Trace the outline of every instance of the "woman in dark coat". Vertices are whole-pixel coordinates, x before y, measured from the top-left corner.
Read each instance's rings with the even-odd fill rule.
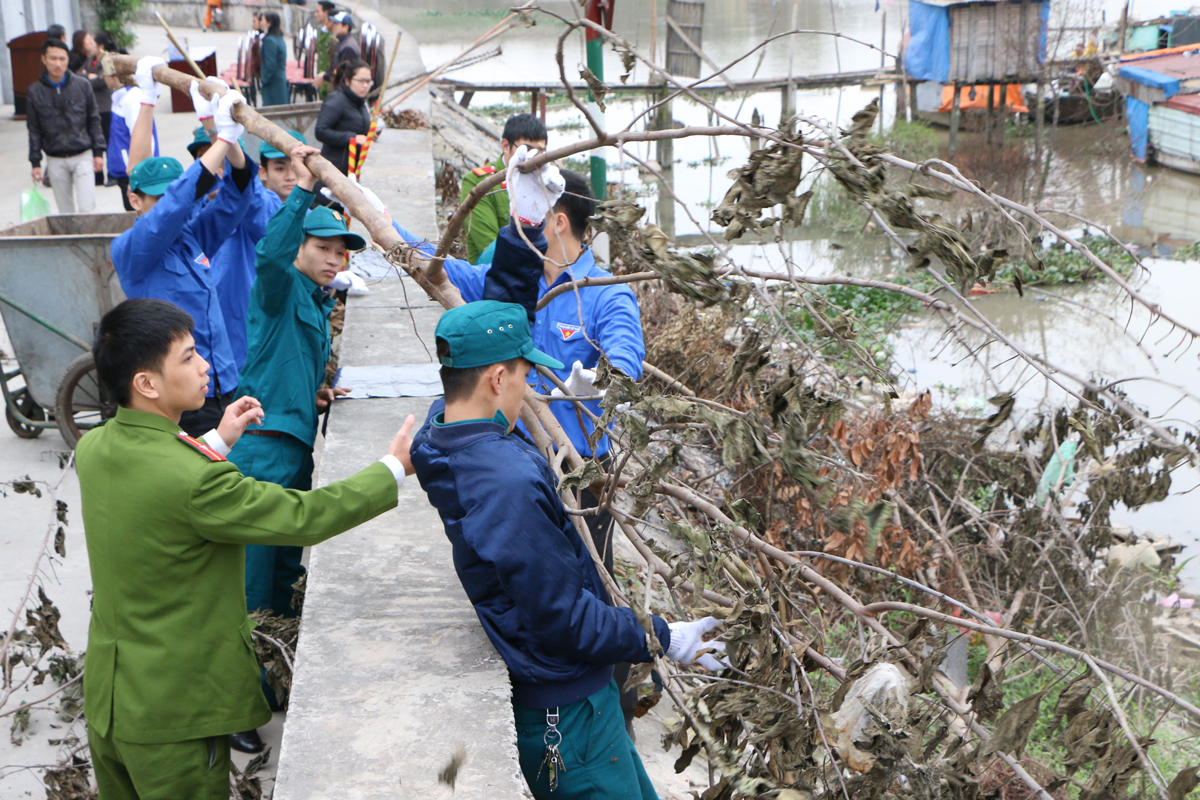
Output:
[[[111,120],[111,91],[104,80],[101,60],[102,52],[95,38],[85,31],[79,30],[74,33],[72,41],[72,49],[69,54],[69,69],[88,80],[91,84],[101,122],[101,127],[107,142]],[[105,185],[105,174],[101,171],[96,173],[95,182],[97,186]]]
[[[335,81],[338,88],[332,91],[323,104],[316,123],[315,136],[324,145],[320,154],[337,167],[343,174],[347,173],[349,157],[349,143],[355,140],[359,148],[366,144],[371,118],[371,112],[366,100],[373,83],[371,69],[361,58],[339,64]]]
[[[287,48],[280,26],[281,20],[279,14],[272,12],[264,12],[262,18],[268,26],[260,45],[261,69],[261,86],[262,102],[263,106],[283,105],[289,103],[289,85],[287,77]]]

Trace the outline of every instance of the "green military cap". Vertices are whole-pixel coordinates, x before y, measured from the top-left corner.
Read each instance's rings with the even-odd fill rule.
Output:
[[[305,219],[303,230],[306,235],[322,238],[342,237],[347,248],[351,250],[362,250],[366,244],[365,240],[360,236],[347,230],[346,221],[342,214],[327,207],[318,207],[308,212]]]
[[[194,136],[193,140],[187,147],[188,152],[195,158],[199,158],[198,152],[201,147],[210,146],[212,142],[207,131],[203,125],[196,128],[193,132]]]
[[[265,140],[261,142],[258,152],[258,159],[260,164],[265,159],[274,159],[287,157],[288,156]],[[296,131],[292,130],[287,133],[297,140],[302,143],[306,143],[304,135]]]
[[[435,336],[446,340],[450,350],[450,356],[438,358],[444,366],[460,369],[480,367],[520,358],[554,369],[564,369],[563,364],[534,347],[526,310],[521,305],[484,299],[453,308],[443,314],[436,327]]]
[[[160,156],[143,160],[135,166],[129,177],[129,188],[134,191],[139,191],[146,195],[155,196],[160,196],[164,194],[169,185],[183,174],[183,168],[179,161],[173,158]]]

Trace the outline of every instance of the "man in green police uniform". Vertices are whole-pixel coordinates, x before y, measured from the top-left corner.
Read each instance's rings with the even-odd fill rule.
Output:
[[[411,415],[393,441],[388,455],[350,478],[306,493],[243,477],[224,457],[251,421],[262,421],[262,409],[254,398],[243,397],[228,407],[217,429],[196,440],[179,431],[180,414],[204,405],[208,365],[195,351],[191,317],[165,300],[127,299],[102,318],[93,351],[98,377],[120,405],[115,418],[81,438],[76,453],[86,539],[94,592],[84,684],[89,745],[102,800],[226,800],[229,796],[229,734],[262,726],[271,716],[261,689],[243,590],[244,544],[316,544],[397,506],[398,487],[412,468],[409,459]]]
[[[509,199],[505,184],[498,188],[494,189],[482,198],[472,210],[465,225],[467,252],[467,260],[472,264],[491,263],[494,246],[500,228],[508,224],[510,218]],[[510,159],[516,148],[523,144],[534,150],[545,150],[547,143],[547,131],[543,122],[531,114],[519,114],[511,117],[506,121],[501,141],[502,154],[494,163],[474,169],[465,175],[461,183],[460,202],[464,201],[479,182],[497,171],[504,172]]]

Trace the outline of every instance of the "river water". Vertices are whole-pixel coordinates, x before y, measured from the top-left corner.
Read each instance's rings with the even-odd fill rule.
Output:
[[[1129,157],[1123,125],[1060,127],[1049,146],[1054,155],[1044,188],[1036,198],[1040,207],[1085,217],[1138,247],[1146,269],[1135,278],[1139,291],[1185,323],[1200,328],[1200,264],[1168,259],[1173,249],[1200,239],[1200,177],[1138,164]],[[1105,281],[1050,289],[1057,297],[1005,293],[973,299],[977,308],[1022,347],[1045,354],[1061,368],[1092,379],[1141,378],[1123,385],[1132,400],[1187,431],[1200,419],[1200,345],[1179,349],[1180,335],[1163,322],[1149,323],[1149,315]],[[776,2],[769,0],[709,0],[705,12],[703,49],[720,66],[739,58],[769,36],[791,29],[837,30],[845,36],[896,50],[904,25],[907,3],[867,0]],[[968,407],[995,393],[1019,388],[1018,417],[1068,402],[1064,392],[1018,360],[1006,362],[987,376],[945,343],[938,320],[917,313],[892,335],[900,387],[920,391],[933,387],[940,403]],[[740,137],[681,139],[674,144],[674,186],[685,207],[675,210],[675,232],[681,243],[702,244],[722,232],[708,217],[729,186],[728,170],[746,161],[750,144]],[[434,12],[417,0],[381,0],[381,9],[417,37],[426,66],[432,68],[451,58],[503,17],[509,5],[481,0],[440,0]],[[848,40],[805,34],[771,43],[727,72],[731,79],[767,78],[879,68],[879,53]],[[903,270],[882,237],[822,232],[820,219],[813,219],[782,246],[801,271],[883,277]],[[557,79],[555,52],[561,24],[545,17],[533,28],[517,27],[502,38],[503,55],[451,74],[463,80],[545,83]],[[1191,491],[1200,481],[1194,469],[1177,472],[1171,498],[1135,512],[1118,511],[1113,521],[1169,537],[1188,546],[1185,558],[1200,553],[1200,492]],[[962,134],[959,163],[979,166],[979,178],[1000,193],[1027,201],[1038,180],[1028,166],[1031,140],[1008,140],[1004,151],[1018,154],[1011,169],[997,168],[981,134]],[[797,110],[839,124],[879,95],[878,89],[849,88],[798,93]],[[651,2],[617,2],[614,31],[648,54],[651,37]],[[1052,25],[1094,25],[1119,18],[1122,0],[1057,3]],[[719,111],[747,122],[755,111],[770,125],[781,117],[780,92],[717,97]],[[631,162],[609,152],[610,177],[635,187],[654,220],[658,185]],[[587,137],[581,114],[561,107],[548,113],[552,147]],[[738,244],[728,251],[741,265],[778,269],[783,259],[779,244]],[[648,108],[648,97],[628,97],[608,103],[607,129],[622,127]],[[682,125],[720,124],[706,107],[679,99],[671,110]],[[1130,17],[1146,19],[1171,12],[1177,4],[1163,0],[1136,0]],[[574,36],[563,49],[568,77],[575,79],[585,58],[581,36]],[[527,102],[528,95],[480,94],[472,105]],[[1184,566],[1185,583],[1200,592],[1200,558]],[[659,155],[653,145],[632,144],[630,155],[653,163]],[[619,58],[606,48],[605,74],[610,84],[621,71]],[[553,2],[542,5],[568,17],[577,14],[576,3]],[[890,88],[884,91],[885,126],[891,124],[896,103]],[[1070,32],[1051,36],[1051,42],[1068,51],[1077,41]],[[1060,213],[1054,221],[1077,230],[1079,224]],[[661,54],[666,28],[660,20],[657,36]],[[647,77],[639,65],[630,81],[643,82]],[[944,158],[946,133],[937,133]],[[1004,358],[993,345],[993,364]]]

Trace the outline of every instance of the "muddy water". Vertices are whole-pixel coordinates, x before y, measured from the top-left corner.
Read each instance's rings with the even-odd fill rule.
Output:
[[[1043,184],[1030,164],[1031,140],[1009,138],[1003,160],[985,146],[981,135],[963,134],[958,162],[999,193],[1093,220],[1140,247],[1147,269],[1136,277],[1139,291],[1192,326],[1200,328],[1200,264],[1155,258],[1200,238],[1200,177],[1135,164],[1127,155],[1127,138],[1120,123],[1059,128],[1048,147],[1054,154]],[[1133,400],[1187,430],[1200,418],[1200,346],[1172,350],[1181,338],[1107,284],[1049,289],[1056,296],[1002,294],[974,299],[975,306],[1021,347],[1044,354],[1064,371],[1101,380],[1139,376],[1124,386]],[[946,344],[936,319],[917,315],[894,336],[897,375],[905,389],[933,389],[943,404],[969,408],[981,398],[1019,388],[1019,417],[1067,402],[1066,392],[1018,361],[1007,361],[999,345],[991,345],[990,375],[963,359],[962,349]],[[675,231],[682,244],[699,245],[721,232],[708,218],[730,184],[726,172],[747,159],[749,143],[732,138],[679,140],[674,147],[674,188],[685,207],[675,211]],[[904,269],[880,237],[823,236],[818,229],[803,229],[784,242],[740,243],[729,252],[740,264],[778,269],[786,255],[801,271],[883,277]],[[490,0],[441,0],[433,13],[419,0],[381,1],[381,8],[419,39],[427,66],[441,64],[501,19],[507,6]],[[733,79],[823,73],[879,67],[879,53],[847,41],[809,35],[773,43],[728,72]],[[774,33],[792,28],[792,3],[763,0],[711,0],[706,9],[704,48],[722,66]],[[558,78],[554,57],[560,25],[546,20],[533,28],[518,28],[503,38],[503,56],[452,74],[464,80],[545,82]],[[896,52],[906,4],[857,0],[834,2],[800,2],[795,27],[838,31],[879,45],[883,12],[887,11],[887,49]],[[1115,520],[1187,543],[1187,556],[1200,554],[1200,491],[1200,475],[1192,470],[1177,472],[1172,497],[1135,513],[1117,512]],[[799,93],[799,110],[841,124],[880,92],[854,88]],[[723,96],[715,101],[720,111],[747,122],[755,110],[770,124],[779,119],[782,100],[778,92]],[[618,3],[614,30],[646,52],[650,41],[650,3]],[[610,176],[639,190],[653,220],[658,188],[634,163],[609,151]],[[548,113],[552,146],[586,138],[581,116],[569,107]],[[634,97],[609,103],[607,128],[623,127],[647,109],[648,98]],[[682,125],[715,124],[710,110],[681,99],[673,104],[673,117]],[[1169,13],[1175,4],[1161,0],[1138,0],[1131,9],[1134,19]],[[1087,3],[1090,25],[1103,13],[1116,20],[1122,0]],[[585,60],[581,41],[571,40],[564,51],[569,78]],[[527,102],[527,96],[478,94],[474,104]],[[654,146],[632,144],[628,152],[645,162],[658,160]],[[1199,558],[1183,569],[1191,589],[1200,591]],[[610,83],[621,70],[617,57],[608,50],[605,69]],[[885,123],[890,125],[895,104],[890,89],[884,92]],[[544,5],[570,17],[578,6],[560,1]],[[1079,226],[1061,213],[1056,218],[1065,228]],[[659,52],[666,34],[660,20]],[[631,80],[646,79],[640,69]],[[943,156],[946,135],[939,133]]]

